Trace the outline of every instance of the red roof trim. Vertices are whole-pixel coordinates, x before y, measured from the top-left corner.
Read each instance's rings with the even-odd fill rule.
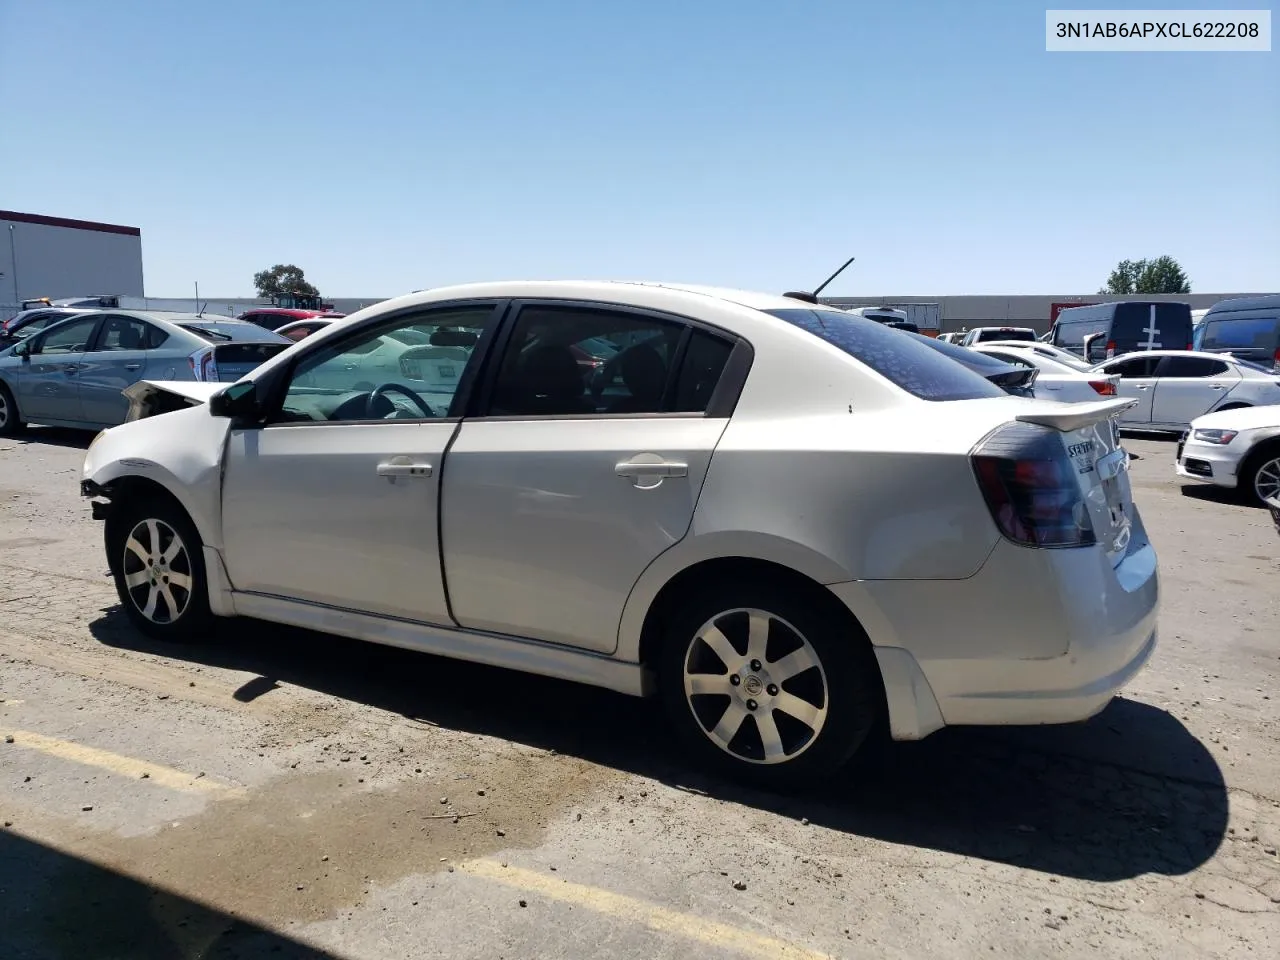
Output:
[[[35,224],[141,237],[140,228],[129,226],[57,217],[0,210],[0,220]]]

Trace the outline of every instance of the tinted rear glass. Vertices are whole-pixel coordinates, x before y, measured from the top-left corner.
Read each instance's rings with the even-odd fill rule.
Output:
[[[180,325],[185,329],[209,340],[219,342],[292,343],[288,338],[252,324],[246,323],[192,323]]]
[[[1109,339],[1116,343],[1118,353],[1133,349],[1178,349],[1184,349],[1192,341],[1192,324],[1190,306],[1184,303],[1123,303],[1116,306]],[[1149,331],[1153,305],[1155,309],[1155,331]]]
[[[1209,318],[1204,322],[1201,347],[1209,350],[1244,349],[1270,351],[1275,349],[1280,338],[1280,318],[1273,316],[1256,316],[1231,318]]]
[[[1003,391],[967,366],[942,353],[948,348],[968,353],[964,348],[938,343],[920,335],[896,330],[864,318],[839,311],[818,309],[781,309],[764,311],[798,327],[841,350],[916,397],[933,401],[960,400],[1003,396]],[[991,361],[1002,368],[1007,365]]]

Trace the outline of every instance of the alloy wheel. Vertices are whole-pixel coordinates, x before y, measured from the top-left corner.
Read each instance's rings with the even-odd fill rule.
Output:
[[[123,581],[130,600],[143,617],[156,624],[172,624],[182,617],[191,602],[193,583],[191,558],[181,537],[173,527],[159,519],[144,519],[136,524],[125,539],[122,560]]]
[[[814,646],[792,624],[765,610],[744,608],[725,611],[708,620],[696,633],[684,657],[684,690],[687,703],[704,734],[719,748],[739,760],[757,764],[777,764],[793,760],[815,743],[828,718],[829,692],[826,674]]]
[[[1255,475],[1254,482],[1254,488],[1258,497],[1265,502],[1269,501],[1280,500],[1280,456],[1277,456],[1261,465]]]
[[[0,429],[4,429],[8,425],[10,413],[10,409],[7,399],[3,390],[0,390]]]

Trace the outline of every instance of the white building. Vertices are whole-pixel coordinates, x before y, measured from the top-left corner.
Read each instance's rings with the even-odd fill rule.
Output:
[[[0,210],[0,315],[6,307],[12,313],[22,300],[42,297],[55,298],[96,295],[143,296],[143,268],[140,229],[136,227]]]

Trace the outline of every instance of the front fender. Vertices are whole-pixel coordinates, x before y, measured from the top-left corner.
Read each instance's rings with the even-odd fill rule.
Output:
[[[158,484],[174,496],[191,518],[206,546],[221,549],[221,465],[230,420],[212,417],[204,405],[120,425],[106,430],[97,437],[87,452],[82,471],[82,480],[106,489],[128,478],[141,478]]]

